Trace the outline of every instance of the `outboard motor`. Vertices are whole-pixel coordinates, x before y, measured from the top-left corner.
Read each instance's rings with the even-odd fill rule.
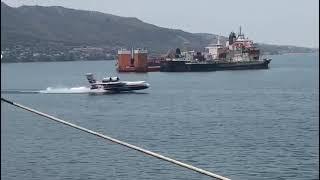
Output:
[[[92,73],[88,73],[86,74],[87,80],[88,80],[90,84],[95,83],[96,83],[96,79],[94,77]]]

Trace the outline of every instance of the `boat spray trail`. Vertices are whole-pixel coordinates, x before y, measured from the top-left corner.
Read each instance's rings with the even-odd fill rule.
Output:
[[[90,89],[90,88],[85,86],[80,86],[82,87],[48,87],[45,89],[39,90],[35,90],[17,89],[13,89],[1,90],[1,93],[6,94],[81,94],[100,93],[105,93],[108,91],[101,89]]]
[[[65,88],[49,87],[44,90],[40,90],[39,93],[50,94],[66,94],[83,93],[90,93],[91,91],[89,87],[81,86],[83,87],[77,87]]]

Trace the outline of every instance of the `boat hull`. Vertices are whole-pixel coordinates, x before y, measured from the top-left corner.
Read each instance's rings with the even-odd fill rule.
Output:
[[[102,89],[107,91],[118,92],[125,92],[130,91],[141,90],[149,88],[149,84],[144,84],[146,85],[127,85],[111,86],[105,86],[99,87],[95,86],[91,86],[91,89]]]
[[[212,71],[233,70],[238,70],[259,69],[268,69],[269,67],[270,59],[267,59],[269,60],[246,62],[198,62],[194,63],[186,61],[163,61],[161,62],[160,71],[165,72],[199,72],[204,71],[204,72],[208,71]]]

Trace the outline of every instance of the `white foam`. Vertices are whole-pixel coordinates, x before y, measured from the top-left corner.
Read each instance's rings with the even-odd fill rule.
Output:
[[[88,87],[80,87],[64,88],[59,88],[49,87],[44,90],[40,90],[39,92],[41,93],[54,94],[68,94],[85,93],[101,93],[106,91],[104,90],[92,90]]]

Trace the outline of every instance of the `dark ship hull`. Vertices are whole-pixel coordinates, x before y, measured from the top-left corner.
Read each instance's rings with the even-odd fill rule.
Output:
[[[231,62],[222,62],[224,61],[216,62],[200,62],[182,61],[172,60],[166,61],[162,61],[160,65],[160,71],[165,72],[199,72],[212,71],[233,70],[238,70],[259,69],[268,69],[271,59],[263,59],[265,60],[257,61],[253,61]]]

